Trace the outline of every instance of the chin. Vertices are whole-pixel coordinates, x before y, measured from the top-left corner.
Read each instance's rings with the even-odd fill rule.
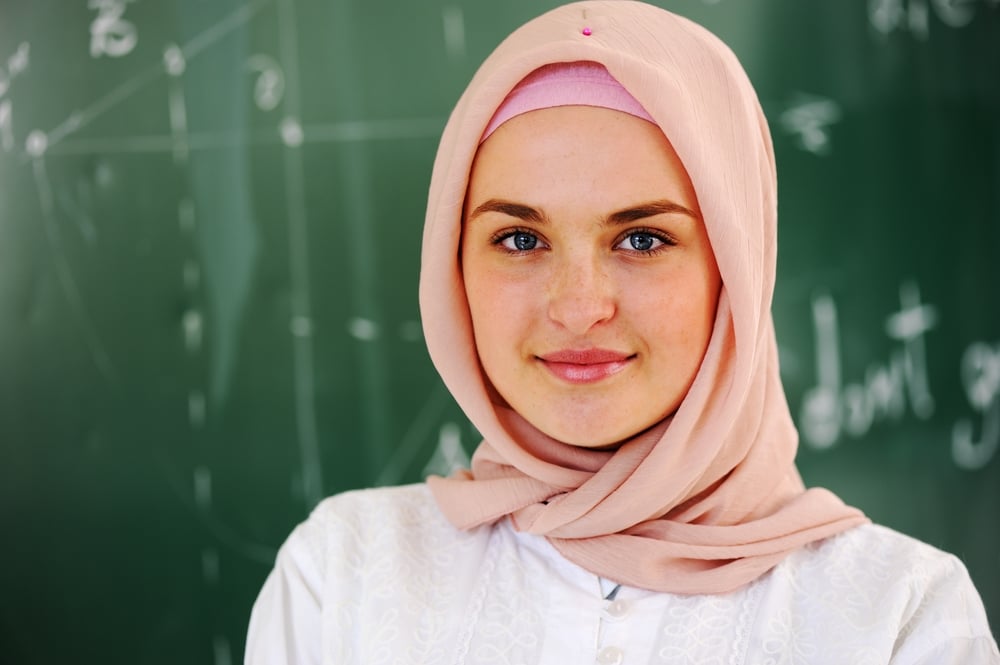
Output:
[[[598,450],[614,450],[633,438],[650,430],[671,416],[675,411],[674,407],[663,413],[647,413],[641,420],[633,419],[628,422],[611,422],[618,427],[609,427],[609,418],[589,418],[582,417],[568,421],[564,419],[554,420],[539,419],[535,422],[527,415],[521,415],[543,433],[556,440],[566,444],[582,448]]]
[[[596,437],[593,429],[583,430],[576,428],[569,430],[561,428],[539,428],[542,432],[563,443],[581,448],[611,450],[616,449],[632,435],[628,434],[621,435],[609,433],[599,433]]]
[[[619,440],[614,442],[608,443],[586,441],[578,443],[566,442],[569,444],[581,448],[596,450],[617,450],[624,442],[624,440]]]

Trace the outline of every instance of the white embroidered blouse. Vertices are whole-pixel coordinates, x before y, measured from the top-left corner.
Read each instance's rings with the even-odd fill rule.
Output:
[[[673,595],[614,585],[565,560],[544,538],[515,531],[507,520],[467,532],[458,531],[441,516],[426,485],[407,486],[345,493],[325,500],[285,543],[252,611],[245,659],[247,664],[520,664],[876,665],[943,665],[1000,664],[981,601],[959,559],[886,528],[868,524],[800,550],[755,582],[729,595]]]

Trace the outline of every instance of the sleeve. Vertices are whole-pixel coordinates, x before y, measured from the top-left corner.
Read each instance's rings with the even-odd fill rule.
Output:
[[[265,581],[251,612],[244,659],[245,665],[320,665],[322,637],[321,625],[322,603],[322,589],[324,584],[322,530],[315,515],[297,527],[280,549],[273,569]]]
[[[950,556],[942,559],[934,571],[916,577],[915,589],[908,619],[898,638],[890,665],[1000,665],[1000,653],[989,626],[983,603],[964,566],[956,557]]]

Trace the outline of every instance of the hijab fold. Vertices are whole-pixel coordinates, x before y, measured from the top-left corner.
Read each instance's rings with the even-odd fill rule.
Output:
[[[776,260],[776,179],[770,134],[752,86],[732,52],[706,29],[664,10],[632,0],[594,0],[564,5],[515,30],[483,63],[455,108],[444,131],[433,170],[423,239],[420,298],[423,326],[430,355],[449,390],[484,438],[473,456],[470,470],[427,480],[442,511],[457,528],[467,529],[509,518],[518,530],[544,536],[568,559],[594,573],[620,583],[671,593],[728,593],[758,578],[796,549],[866,521],[863,515],[824,489],[805,489],[793,462],[798,440],[779,377],[777,349],[770,311]],[[674,415],[611,450],[589,450],[552,440],[496,399],[479,366],[458,257],[462,210],[470,169],[480,139],[498,107],[521,80],[545,65],[563,62],[598,62],[641,104],[669,139],[691,177],[723,281],[714,328],[703,362],[689,391]]]

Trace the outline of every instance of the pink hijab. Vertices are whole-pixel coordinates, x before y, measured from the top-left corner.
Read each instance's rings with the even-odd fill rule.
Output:
[[[514,32],[485,60],[458,103],[444,131],[433,170],[423,239],[420,300],[425,336],[431,357],[451,393],[484,438],[473,456],[471,470],[427,481],[442,511],[458,528],[467,529],[509,517],[517,530],[545,536],[567,559],[598,575],[631,586],[672,593],[728,593],[759,577],[796,549],[866,521],[864,516],[824,489],[805,489],[794,464],[797,436],[780,382],[776,344],[770,311],[776,260],[776,178],[769,132],[752,86],[732,52],[704,28],[659,8],[626,0],[594,0],[566,5],[542,15]],[[576,61],[599,62],[630,92],[668,136],[692,179],[723,280],[714,330],[702,366],[687,396],[671,417],[613,450],[587,450],[551,440],[495,398],[478,361],[458,257],[463,205],[471,164],[482,134],[508,93],[526,76],[545,64]]]

